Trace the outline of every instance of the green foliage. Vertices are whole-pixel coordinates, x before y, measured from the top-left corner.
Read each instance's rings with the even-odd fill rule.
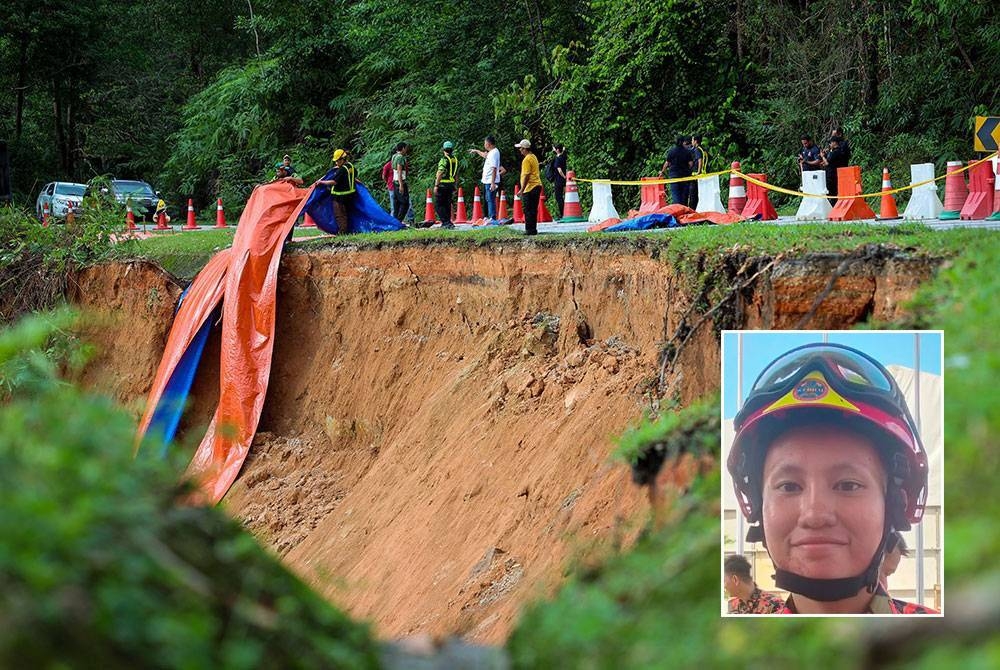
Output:
[[[711,454],[718,456],[719,404],[719,397],[712,397],[694,404],[680,412],[666,412],[655,420],[646,420],[628,428],[618,440],[618,447],[612,457],[632,465],[655,444],[663,445],[665,452],[675,454],[684,452],[699,456]]]
[[[376,667],[373,644],[366,629],[334,610],[277,563],[240,526],[215,508],[196,508],[177,504],[185,489],[176,487],[179,462],[168,463],[154,458],[132,458],[134,425],[129,415],[103,398],[87,394],[56,377],[58,362],[36,352],[51,346],[53,335],[72,327],[75,317],[65,312],[50,316],[37,316],[0,335],[0,387],[7,391],[0,408],[0,606],[0,666],[11,667],[134,668]]]

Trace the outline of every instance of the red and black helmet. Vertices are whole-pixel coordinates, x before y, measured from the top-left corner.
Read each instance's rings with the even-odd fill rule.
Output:
[[[761,522],[761,483],[759,479],[764,453],[784,423],[813,414],[831,414],[854,422],[878,437],[876,447],[889,475],[888,499],[897,500],[900,508],[894,524],[900,531],[921,520],[927,496],[928,459],[903,395],[891,374],[875,359],[853,348],[833,343],[814,343],[792,349],[773,361],[761,372],[734,421],[736,435],[727,463],[743,515],[751,523]]]

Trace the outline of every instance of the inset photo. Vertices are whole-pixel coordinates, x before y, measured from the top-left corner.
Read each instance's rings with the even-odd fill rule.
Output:
[[[924,614],[941,616],[943,609],[943,331],[724,331],[722,339],[722,612],[724,616],[802,614],[815,616]]]

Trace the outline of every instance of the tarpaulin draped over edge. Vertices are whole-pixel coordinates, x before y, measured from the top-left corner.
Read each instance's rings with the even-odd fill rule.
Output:
[[[161,442],[164,446],[172,440],[191,386],[205,340],[211,325],[210,318],[223,298],[225,278],[230,259],[230,249],[225,249],[213,256],[184,293],[169,334],[163,355],[148,396],[147,407],[140,423],[136,439],[137,450],[147,436]]]
[[[200,486],[206,502],[219,503],[239,473],[258,425],[267,388],[272,360],[275,325],[277,272],[284,241],[314,189],[299,189],[286,182],[278,182],[256,187],[240,219],[233,242],[225,285],[220,369],[221,373],[219,403],[209,427],[188,468],[188,473]]]
[[[363,184],[355,182],[356,196],[348,213],[349,231],[353,233],[383,232],[403,229],[403,224],[389,214],[377,203]],[[327,186],[317,186],[306,202],[304,211],[310,215],[318,227],[327,233],[336,234],[338,229],[332,210],[332,196]],[[322,179],[331,180],[335,171],[333,168]]]

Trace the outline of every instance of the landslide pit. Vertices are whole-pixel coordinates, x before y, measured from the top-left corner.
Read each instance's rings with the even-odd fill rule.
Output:
[[[870,318],[891,322],[920,283],[930,278],[940,261],[873,246],[851,254],[814,254],[773,258],[731,252],[712,274],[698,258],[684,272],[674,268],[654,249],[565,247],[552,250],[514,243],[469,250],[442,245],[364,250],[343,248],[285,255],[279,274],[277,328],[271,381],[257,438],[242,472],[223,505],[318,591],[356,617],[370,620],[381,637],[458,634],[479,642],[502,643],[525,602],[553,591],[580,550],[630,541],[647,503],[623,466],[609,463],[612,439],[651,405],[660,381],[662,344],[676,361],[662,380],[666,398],[685,404],[719,387],[719,328],[795,328],[808,315],[808,328],[846,328]],[[138,262],[92,267],[76,277],[70,299],[102,316],[89,334],[101,352],[85,373],[85,382],[140,410],[162,353],[181,285],[152,263]],[[219,333],[209,342],[184,427],[190,438],[204,430],[218,398]],[[691,477],[697,465],[687,461],[664,473],[668,498]],[[704,319],[723,297],[731,298]]]

